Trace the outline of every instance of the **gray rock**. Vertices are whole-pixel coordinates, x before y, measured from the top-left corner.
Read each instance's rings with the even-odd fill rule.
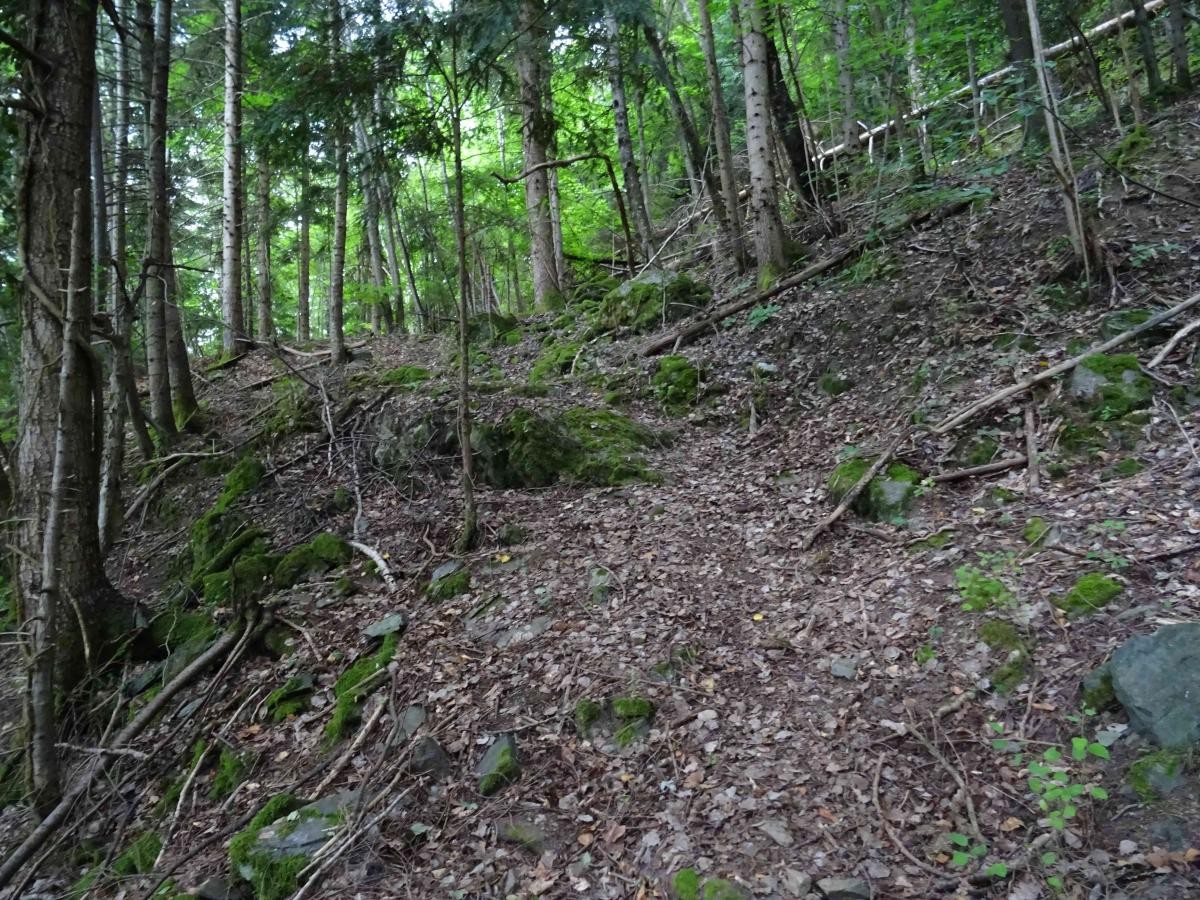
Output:
[[[817,881],[817,887],[824,895],[827,900],[871,900],[873,895],[870,885],[862,879],[829,877]]]
[[[189,891],[189,895],[200,900],[247,900],[251,895],[244,885],[231,885],[226,879],[219,877],[211,877],[197,887]]]
[[[426,720],[426,711],[423,707],[416,705],[411,705],[402,712],[397,731],[397,744],[403,744],[411,740],[417,730]]]
[[[452,763],[449,756],[436,739],[427,736],[419,739],[414,743],[407,771],[417,775],[430,775],[437,779],[449,774],[452,769]]]
[[[552,617],[544,615],[539,616],[527,623],[495,631],[487,639],[498,648],[503,649],[527,643],[538,637],[548,629],[553,621]]]
[[[430,578],[431,582],[437,582],[458,571],[464,566],[460,560],[450,560],[438,566],[433,572]]]
[[[409,620],[404,612],[395,612],[374,623],[363,630],[363,634],[372,638],[380,638],[390,634],[401,634],[408,628]]]
[[[780,877],[781,886],[793,897],[804,897],[810,892],[812,885],[811,877],[805,873],[798,870],[789,868],[784,871]]]
[[[833,657],[830,662],[830,673],[835,677],[854,680],[857,676],[858,663],[853,657]]]
[[[1133,725],[1165,748],[1186,748],[1200,741],[1200,623],[1166,625],[1153,634],[1135,637],[1126,642],[1114,653],[1110,665],[1113,688],[1117,698],[1128,714]]]
[[[525,816],[514,816],[499,821],[496,826],[497,837],[502,842],[515,844],[538,855],[548,849],[553,842],[548,832],[542,827],[537,824],[533,818]]]
[[[611,576],[608,570],[597,567],[590,569],[588,587],[591,603],[598,605],[606,604],[609,600]]]
[[[325,845],[346,819],[347,813],[358,801],[360,794],[356,789],[331,795],[309,804],[260,830],[248,855],[248,862],[239,867],[239,873],[244,879],[253,883],[256,875],[254,861],[264,856],[276,860],[295,857],[309,859]]]
[[[485,796],[491,796],[520,777],[521,768],[515,736],[510,733],[505,733],[498,736],[475,766],[474,773],[479,778],[478,789]]]

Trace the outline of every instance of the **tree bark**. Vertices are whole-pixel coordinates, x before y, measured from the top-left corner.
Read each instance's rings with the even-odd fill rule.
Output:
[[[328,319],[329,323],[328,334],[331,364],[338,365],[347,361],[344,332],[344,283],[347,230],[348,183],[349,179],[347,141],[340,127],[334,137],[335,145],[334,151],[336,174],[329,284]]]
[[[1189,51],[1186,33],[1186,18],[1182,0],[1168,0],[1170,41],[1173,66],[1173,82],[1180,91],[1190,91],[1192,87],[1192,77],[1190,72]]]
[[[744,270],[747,263],[747,255],[742,233],[737,182],[731,143],[729,119],[718,64],[713,29],[708,0],[697,0],[700,23],[700,40],[704,58],[721,188],[727,215],[730,220],[732,258],[739,272]]]
[[[763,26],[764,15],[759,0],[742,0],[742,15],[745,28],[742,60],[746,110],[746,136],[750,170],[751,205],[755,251],[760,283],[772,280],[786,268],[782,222],[779,209],[772,140],[767,38]]]
[[[522,145],[525,169],[530,169],[547,161],[553,138],[554,123],[546,104],[548,73],[545,66],[548,53],[548,36],[544,20],[546,15],[543,0],[520,0],[515,58],[522,114]],[[532,276],[536,307],[542,310],[554,308],[561,302],[563,287],[557,267],[550,192],[550,171],[543,169],[525,181],[525,199],[530,231]]]
[[[1034,70],[1033,55],[1028,19],[1022,0],[999,0],[1000,11],[1009,46],[1008,55],[1010,63],[1020,71],[1024,86],[1022,102],[1032,104],[1037,102],[1038,76]],[[1023,138],[1026,143],[1042,140],[1045,136],[1043,116],[1034,113],[1024,114]]]
[[[41,58],[54,60],[54,66],[22,66],[22,95],[40,100],[44,114],[22,116],[18,140],[17,253],[22,272],[20,294],[21,335],[18,428],[13,467],[16,478],[15,514],[9,524],[16,593],[26,622],[37,629],[49,628],[47,652],[34,655],[39,672],[53,672],[52,705],[84,675],[88,660],[104,651],[104,638],[128,626],[127,610],[108,583],[100,554],[97,516],[100,448],[100,366],[89,344],[91,266],[89,152],[95,78],[96,4],[90,0],[33,0],[28,11],[30,34],[26,45]],[[33,779],[39,787],[39,807],[54,794],[53,761],[34,759]],[[53,581],[47,585],[44,568],[47,540],[58,531]],[[46,521],[55,495],[60,496],[57,525]],[[47,586],[55,596],[47,616],[41,616]]]
[[[171,388],[167,356],[166,319],[168,220],[168,188],[166,151],[167,119],[166,110],[169,81],[172,0],[156,0],[154,11],[154,37],[151,81],[146,87],[149,98],[149,116],[145,127],[148,194],[147,250],[144,266],[145,345],[146,349],[150,413],[161,442],[170,443],[177,431],[171,403]]]
[[[168,370],[171,387],[171,398],[175,420],[178,427],[196,431],[200,423],[196,419],[199,407],[195,396],[183,325],[182,311],[179,305],[179,291],[168,218],[166,252],[166,293],[164,311]]]
[[[611,91],[618,153],[623,175],[625,192],[628,198],[639,243],[645,258],[649,259],[653,252],[652,240],[653,234],[637,164],[629,122],[628,107],[620,49],[620,32],[617,18],[611,6],[606,9],[605,20],[607,39],[606,55],[609,81]]]
[[[103,116],[98,81],[94,92],[92,125],[91,130],[91,161],[93,268],[92,294],[98,309],[104,306],[108,298],[109,263],[110,259],[107,189],[105,179],[103,135]]]
[[[380,229],[380,201],[372,171],[373,167],[372,157],[365,127],[360,119],[355,122],[355,135],[358,152],[361,159],[360,182],[363,199],[363,225],[366,237],[366,249],[368,256],[368,267],[372,292],[370,316],[372,333],[377,336],[391,329],[392,318],[387,298],[387,282],[384,272],[383,250]]]
[[[1148,91],[1152,94],[1157,94],[1162,91],[1163,85],[1158,63],[1153,34],[1149,18],[1143,5],[1143,0],[1129,0],[1129,5],[1133,13],[1143,65],[1147,81]]]
[[[834,0],[832,30],[837,77],[838,94],[841,106],[841,125],[843,142],[851,147],[856,147],[858,143],[859,130],[857,121],[853,73],[850,62],[850,37],[848,9],[846,0]]]
[[[783,73],[780,56],[773,40],[767,35],[768,70],[770,101],[776,127],[800,195],[815,203],[817,199],[817,194],[808,141],[801,126],[803,118],[801,111],[791,98]]]
[[[260,149],[257,174],[258,234],[258,295],[257,300],[258,322],[258,333],[261,340],[268,341],[274,338],[275,332],[273,314],[273,306],[270,246],[273,227],[271,212],[271,177],[270,168]]]
[[[222,345],[225,355],[233,355],[245,350],[244,318],[242,302],[242,182],[241,103],[242,93],[241,0],[224,0],[225,24],[224,53],[224,108],[223,119],[224,135],[222,268],[221,285],[222,307]]]
[[[307,160],[301,162],[300,183],[298,271],[297,310],[297,340],[305,343],[311,339],[310,320],[310,278],[311,256],[310,221],[310,193]]]

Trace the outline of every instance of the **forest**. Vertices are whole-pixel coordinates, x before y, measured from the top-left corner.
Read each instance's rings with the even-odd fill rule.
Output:
[[[0,0],[0,167],[9,190],[0,195],[0,898],[594,897],[599,898],[1186,898],[1200,895],[1200,233],[1199,6],[1188,0],[203,0]]]

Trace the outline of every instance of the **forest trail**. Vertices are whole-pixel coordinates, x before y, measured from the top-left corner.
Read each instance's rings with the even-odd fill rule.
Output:
[[[266,600],[277,620],[266,641],[225,676],[196,717],[197,687],[136,745],[154,756],[126,782],[131,802],[123,846],[148,833],[165,839],[154,875],[209,898],[242,889],[228,841],[271,796],[332,797],[354,840],[322,870],[317,896],[684,898],[693,877],[716,897],[1034,897],[1048,871],[1119,896],[1193,897],[1197,788],[1191,781],[1164,806],[1140,802],[1126,773],[1145,745],[1124,732],[1119,710],[1080,716],[1079,682],[1127,636],[1154,624],[1195,621],[1199,597],[1195,354],[1185,343],[1156,372],[1155,398],[1119,429],[1070,398],[1069,377],[1033,395],[1044,478],[1031,493],[1024,468],[913,488],[912,504],[874,524],[848,515],[804,551],[808,531],[832,509],[827,482],[838,463],[879,453],[907,423],[929,423],[1128,324],[1128,309],[1163,308],[1197,291],[1199,247],[1189,212],[1094,172],[1110,208],[1104,240],[1119,252],[1124,291],[1088,305],[1057,281],[1050,196],[1027,167],[949,182],[928,203],[976,202],[968,211],[870,250],[849,268],[702,336],[684,352],[701,374],[671,415],[655,388],[661,362],[637,357],[646,335],[582,340],[548,314],[520,322],[518,341],[485,340],[473,361],[476,421],[491,425],[524,408],[549,421],[577,409],[617,412],[653,433],[635,453],[642,477],[612,486],[481,487],[481,546],[457,559],[452,550],[460,509],[450,453],[437,436],[453,397],[452,340],[396,336],[370,341],[339,374],[318,367],[285,379],[279,356],[261,350],[204,378],[209,447],[254,437],[262,476],[232,505],[278,555],[327,532],[365,544],[385,561],[398,586],[391,591],[362,553],[313,568]],[[194,524],[227,488],[232,455],[189,466],[165,483],[114,557],[113,581],[152,607],[177,586]],[[1026,797],[1021,766],[991,744],[996,734],[1034,748],[1070,746],[1074,736],[1112,735],[1111,760],[1075,766],[1071,777],[1109,791],[1063,830],[1060,864],[1029,851],[1041,814]],[[923,478],[1025,453],[1024,398],[941,438],[917,431],[895,456]],[[1173,166],[1176,188],[1196,176],[1193,106],[1160,118],[1144,166]],[[1055,604],[1084,574],[1103,574],[1122,588],[1116,610],[1070,619]],[[341,712],[337,684],[356,660],[373,660],[391,633],[397,644],[331,744],[327,730]],[[477,767],[491,745],[513,738],[520,766],[483,793]],[[963,569],[1001,586],[1003,602],[966,610]],[[955,862],[959,836],[1008,870],[1007,880]],[[259,896],[291,896],[297,872],[252,874]],[[530,370],[565,343],[575,348],[548,378],[530,381]],[[150,887],[126,872],[98,885],[138,897]],[[1182,321],[1130,348],[1145,363]],[[470,579],[431,601],[430,581],[449,583],[467,570]],[[859,209],[851,235],[892,209]],[[199,609],[222,623],[231,609],[218,600]],[[811,250],[815,259],[842,246],[830,237]]]

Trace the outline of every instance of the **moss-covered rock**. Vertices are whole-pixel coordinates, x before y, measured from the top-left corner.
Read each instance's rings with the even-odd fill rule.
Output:
[[[244,780],[249,770],[249,763],[243,756],[225,745],[221,750],[217,762],[213,781],[210,791],[210,798],[217,801],[223,800],[231,795]]]
[[[300,812],[306,805],[288,793],[272,797],[243,830],[231,840],[229,848],[230,863],[236,873],[250,883],[256,900],[283,900],[297,891],[299,874],[310,861],[312,854],[324,841],[324,835],[339,823],[340,815],[314,812],[300,819]]]
[[[1023,529],[1022,535],[1025,542],[1032,546],[1036,546],[1042,544],[1051,531],[1051,527],[1042,516],[1034,516],[1029,519]]]
[[[1148,803],[1159,801],[1176,790],[1182,784],[1186,765],[1186,755],[1179,750],[1162,749],[1144,755],[1135,761],[1129,768],[1128,779],[1130,785],[1141,800]]]
[[[266,422],[266,433],[274,438],[279,438],[287,435],[314,430],[320,427],[317,411],[316,399],[308,385],[298,377],[291,376],[272,383],[274,403],[271,413]]]
[[[471,583],[471,574],[469,569],[458,560],[452,560],[436,568],[425,590],[425,594],[428,599],[435,602],[451,599],[469,591]]]
[[[700,371],[687,357],[680,355],[667,355],[660,358],[655,372],[651,379],[651,386],[654,396],[667,412],[680,415],[699,400]]]
[[[922,475],[904,463],[893,462],[876,475],[855,500],[852,507],[857,514],[873,521],[901,523],[917,498]],[[832,500],[838,503],[870,469],[871,462],[866,459],[855,457],[838,465],[830,475],[827,486]]]
[[[515,316],[493,311],[472,316],[468,321],[468,334],[471,344],[488,343],[506,346],[513,346],[522,340],[521,323]]]
[[[1060,608],[1070,617],[1077,617],[1089,614],[1100,610],[1122,593],[1123,589],[1121,583],[1101,573],[1089,573],[1080,577],[1068,593],[1053,600],[1054,605]]]
[[[433,376],[429,369],[417,366],[403,365],[382,372],[378,377],[378,381],[382,385],[405,388],[414,387],[428,380]]]
[[[321,574],[346,563],[350,560],[352,552],[348,544],[338,536],[331,533],[325,532],[315,537],[311,542],[297,546],[283,556],[274,569],[274,586],[279,589],[290,587],[314,575]]]
[[[359,721],[361,701],[382,683],[386,674],[386,668],[393,658],[398,644],[398,636],[394,633],[384,637],[381,645],[375,653],[361,657],[340,676],[334,686],[335,705],[333,714],[325,730],[326,741],[333,743],[345,737],[348,729]]]
[[[1070,386],[1071,394],[1089,410],[1093,419],[1108,421],[1118,419],[1133,411],[1149,406],[1153,398],[1153,382],[1142,373],[1136,355],[1130,354],[1104,355],[1098,354],[1087,357],[1074,369]]]
[[[647,270],[634,279],[624,282],[606,295],[589,316],[594,326],[605,329],[627,328],[635,332],[648,331],[705,308],[711,299],[711,289],[686,275],[659,270]]]
[[[541,352],[532,365],[528,376],[530,383],[536,385],[569,373],[582,356],[581,351],[584,344],[580,341],[564,341],[562,342],[551,342],[544,346]]]
[[[1107,481],[1132,477],[1144,471],[1144,465],[1135,457],[1128,457],[1119,461],[1101,473],[1101,481]]]
[[[269,694],[264,702],[265,711],[272,721],[278,722],[299,714],[308,708],[315,680],[310,673],[299,673],[288,678],[284,683]]]
[[[1107,665],[1102,665],[1087,675],[1081,683],[1081,700],[1084,708],[1100,712],[1115,706],[1117,702],[1111,671]]]
[[[484,796],[492,796],[508,785],[519,779],[521,774],[521,766],[516,741],[513,735],[505,733],[498,736],[476,766],[474,772],[478,779],[478,792]]]
[[[596,742],[598,746],[606,746],[609,751],[623,749],[646,735],[657,708],[649,699],[638,696],[626,696],[597,701],[586,697],[576,704],[574,720],[577,733],[582,737]]]
[[[837,397],[851,390],[854,386],[854,382],[833,371],[827,371],[818,377],[817,385],[820,392],[829,397]]]

